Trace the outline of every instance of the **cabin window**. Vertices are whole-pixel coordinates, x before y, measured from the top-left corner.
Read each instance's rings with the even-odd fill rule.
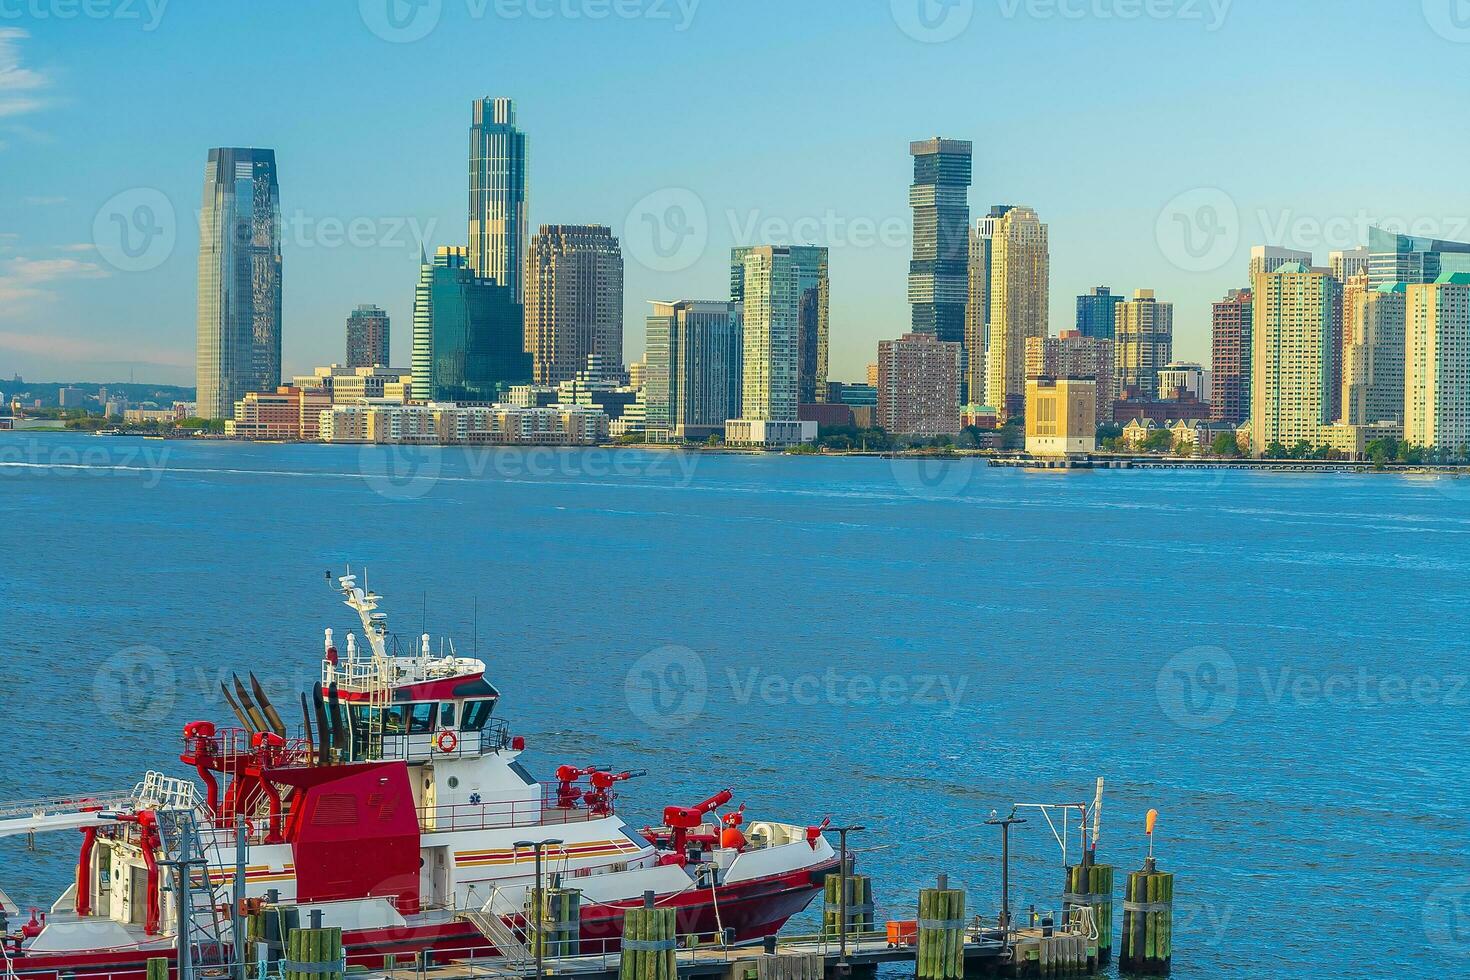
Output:
[[[490,717],[494,702],[489,700],[466,701],[461,721],[461,730],[468,732],[478,732],[483,730]]]
[[[433,731],[436,703],[418,703],[410,706],[409,723],[409,735],[415,735],[429,734]]]
[[[455,704],[452,702],[443,702],[440,707],[440,716],[439,727],[442,729],[449,729],[455,727]]]
[[[406,707],[402,705],[393,705],[383,709],[383,721],[385,735],[403,735],[406,731]]]

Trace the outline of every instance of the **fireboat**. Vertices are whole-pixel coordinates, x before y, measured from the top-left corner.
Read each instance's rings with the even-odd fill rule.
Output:
[[[576,936],[585,945],[616,952],[625,911],[651,901],[675,909],[679,934],[737,943],[773,935],[810,903],[839,862],[820,824],[749,821],[726,788],[693,805],[667,806],[661,824],[633,832],[615,812],[619,785],[643,773],[589,765],[561,765],[545,786],[519,760],[526,746],[495,713],[500,697],[482,661],[432,649],[425,633],[402,654],[377,596],[348,571],[335,586],[361,621],[362,642],[349,630],[340,653],[328,628],[320,680],[300,696],[302,724],[292,733],[254,675],[222,690],[235,718],[226,726],[202,720],[183,726],[180,761],[194,772],[183,778],[150,771],[132,790],[0,806],[0,836],[80,831],[81,841],[74,881],[48,911],[20,909],[0,890],[0,971],[19,980],[141,979],[151,958],[169,958],[181,977],[196,964],[243,962],[236,944],[247,915],[264,907],[295,910],[301,920],[341,929],[347,964],[378,967],[389,957],[439,951],[510,956],[523,945],[530,898],[546,883],[578,891]]]

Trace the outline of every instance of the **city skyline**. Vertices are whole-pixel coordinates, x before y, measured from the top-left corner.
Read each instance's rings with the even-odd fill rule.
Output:
[[[951,39],[927,44],[885,4],[850,11],[834,31],[823,6],[787,15],[791,44],[805,45],[832,83],[837,106],[865,106],[861,125],[844,123],[818,144],[803,115],[756,97],[733,107],[709,94],[661,88],[654,103],[602,98],[592,65],[600,58],[609,91],[636,90],[689,65],[732,71],[743,55],[741,20],[757,14],[706,1],[684,31],[661,19],[475,18],[446,4],[438,27],[410,44],[384,40],[358,12],[284,10],[249,23],[237,4],[196,11],[171,6],[159,22],[0,20],[0,60],[28,90],[3,96],[0,160],[12,178],[0,192],[0,372],[109,381],[134,373],[168,383],[192,379],[198,158],[211,144],[273,147],[281,166],[285,274],[283,376],[334,359],[343,311],[372,302],[390,313],[396,350],[407,350],[419,246],[465,245],[465,102],[491,96],[511,98],[529,144],[529,223],[605,223],[625,242],[627,359],[640,355],[646,301],[672,295],[718,295],[727,247],[774,242],[831,246],[831,379],[859,380],[879,341],[902,336],[912,319],[905,288],[912,248],[908,143],[938,134],[975,142],[971,214],[1010,200],[1034,206],[1053,230],[1049,333],[1072,327],[1075,297],[1102,283],[1121,296],[1148,287],[1176,305],[1176,356],[1208,362],[1211,304],[1229,289],[1249,286],[1245,259],[1253,243],[1312,248],[1316,263],[1364,244],[1373,219],[1446,239],[1465,239],[1470,202],[1447,168],[1462,154],[1465,135],[1432,127],[1434,107],[1391,102],[1366,80],[1344,79],[1339,94],[1394,121],[1393,139],[1363,140],[1346,130],[1246,114],[1283,75],[1289,35],[1308,24],[1342,53],[1415,61],[1451,80],[1466,51],[1425,20],[1363,4],[1339,4],[1334,16],[1233,6],[1217,29],[1181,18],[1055,20],[978,5],[967,27]],[[244,56],[199,43],[210,31],[239,30],[252,39],[265,29],[309,32],[344,63],[373,63],[374,74],[335,78],[304,64],[261,75],[259,99],[222,85]],[[982,46],[993,54],[987,72],[1034,72],[1026,96],[975,100],[961,82],[912,105],[895,84],[931,69],[975,79],[971,56]],[[1164,154],[1109,141],[1080,158],[1075,135],[1100,113],[1123,123],[1142,114],[1176,138]],[[747,134],[702,161],[666,151],[668,125],[677,120],[701,138],[720,131]],[[138,50],[196,68],[200,82],[159,101],[135,96],[162,89],[166,70],[131,57]],[[170,243],[131,256],[119,250],[118,225],[155,217]],[[1202,223],[1188,249],[1169,241],[1172,218],[1196,218],[1224,206],[1235,213],[1217,240]],[[1135,38],[1157,51],[1150,71],[1113,65],[1106,46]],[[103,80],[125,60],[139,75],[126,107]],[[571,74],[553,83],[533,68],[552,49],[566,49]],[[494,72],[479,71],[474,42],[503,38]],[[663,220],[668,255],[626,235]],[[639,46],[672,40],[666,65],[640,63]],[[421,87],[409,78],[463,64],[466,76]],[[1166,71],[1184,72],[1190,99],[1155,86]],[[1328,59],[1306,52],[1292,62],[1292,74],[1327,70]],[[68,157],[56,147],[83,134],[98,152]],[[1232,64],[1214,73],[1199,70],[1202,58],[1231,50]],[[697,250],[677,244],[680,227],[703,239]],[[849,54],[876,44],[877,66]],[[1034,68],[1072,63],[1053,77]]]

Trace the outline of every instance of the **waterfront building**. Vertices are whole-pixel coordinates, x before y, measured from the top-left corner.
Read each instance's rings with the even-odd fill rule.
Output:
[[[1330,422],[1331,391],[1334,381],[1332,370],[1332,321],[1340,287],[1326,271],[1310,269],[1298,263],[1286,263],[1273,272],[1257,275],[1254,281],[1251,401],[1251,451],[1260,456],[1275,444],[1289,450],[1302,441],[1319,446],[1322,427]]]
[[[1406,285],[1406,324],[1404,437],[1410,444],[1458,454],[1470,450],[1470,273],[1443,272],[1435,283]]]
[[[782,420],[770,419],[731,419],[726,422],[724,440],[728,445],[753,448],[783,448],[811,442],[817,437],[818,425],[817,421],[793,419]]]
[[[1113,294],[1108,286],[1098,286],[1077,297],[1076,329],[1082,336],[1091,338],[1114,339],[1117,307],[1123,300],[1123,296]]]
[[[988,213],[976,221],[969,235],[968,290],[963,353],[964,387],[963,397],[971,404],[985,401],[987,378],[987,352],[991,314],[991,279],[993,272],[993,248],[996,223],[1013,208],[1008,205],[991,206]]]
[[[829,363],[829,317],[830,295],[829,250],[826,246],[783,246],[733,247],[731,254],[731,302],[744,304],[747,287],[747,257],[764,248],[774,249],[769,264],[781,275],[794,278],[790,289],[781,288],[782,303],[794,307],[796,337],[797,405],[826,401]],[[757,270],[756,285],[765,290],[768,285],[767,260],[762,256],[753,268]],[[779,318],[791,314],[790,308],[775,311]],[[761,300],[763,310],[770,310],[768,296]]]
[[[235,403],[251,391],[271,391],[281,383],[282,270],[280,201],[274,150],[251,148],[218,148],[209,150],[199,222],[196,381],[200,418],[230,419]]]
[[[424,401],[496,402],[514,385],[529,383],[532,373],[531,357],[522,349],[523,312],[509,287],[476,275],[469,263],[469,249],[459,246],[439,247],[432,262],[423,262],[414,303],[411,384],[414,399]]]
[[[317,388],[326,391],[334,404],[347,403],[366,398],[376,400],[386,399],[402,403],[411,399],[411,370],[380,365],[354,368],[334,364],[315,368],[312,374],[295,376],[290,383],[295,387],[309,389]]]
[[[1249,417],[1250,362],[1253,307],[1253,295],[1251,289],[1231,289],[1225,298],[1212,306],[1212,333],[1211,419],[1237,426]]]
[[[911,308],[911,332],[933,334],[941,341],[959,343],[964,341],[966,308],[968,298],[969,226],[968,190],[972,180],[972,142],[935,137],[910,144],[914,176],[909,195],[914,229],[908,291]]]
[[[348,317],[346,327],[346,366],[350,368],[371,367],[388,364],[390,353],[390,321],[387,313],[376,305],[365,304],[357,306]]]
[[[531,242],[525,288],[524,349],[532,355],[534,380],[539,384],[554,385],[573,378],[586,365],[589,355],[596,355],[603,363],[621,368],[623,353],[623,288],[624,264],[619,243],[607,226],[543,225]]]
[[[1329,267],[1332,277],[1345,284],[1356,275],[1369,273],[1371,261],[1371,250],[1364,245],[1354,249],[1333,251],[1329,253]]]
[[[232,418],[225,421],[225,432],[227,436],[245,439],[280,441],[315,441],[319,436],[319,422],[322,412],[331,407],[331,395],[323,389],[279,386],[272,392],[249,392],[234,406]]]
[[[1025,449],[1028,454],[1047,456],[1090,453],[1096,450],[1097,404],[1096,381],[1091,378],[1027,378],[1026,386],[1025,425]]]
[[[803,395],[811,402],[826,397],[826,337],[829,294],[827,248],[778,246],[756,246],[732,248],[731,302],[741,304],[743,328],[740,421],[796,422]],[[794,432],[790,427],[736,426],[734,440],[727,422],[727,441],[750,442],[759,435],[785,441]]]
[[[1297,264],[1309,269],[1313,264],[1313,256],[1311,252],[1291,249],[1282,247],[1261,245],[1252,247],[1250,260],[1249,275],[1252,283],[1258,275],[1273,273],[1285,264]]]
[[[1116,388],[1120,393],[1133,392],[1145,399],[1160,398],[1159,372],[1172,361],[1173,304],[1157,301],[1153,290],[1141,289],[1134,292],[1133,299],[1117,304],[1114,341],[1115,373]]]
[[[990,319],[987,355],[986,401],[997,408],[1005,420],[1024,411],[1025,385],[1025,342],[1027,337],[1045,337],[1048,331],[1049,257],[1048,229],[1030,207],[1014,207],[996,220],[992,242],[992,270],[990,292]]]
[[[743,359],[741,307],[729,301],[684,301],[654,303],[646,324],[646,431],[650,441],[700,440],[723,431],[727,420],[739,416]]]
[[[468,248],[469,266],[478,277],[510,288],[512,302],[523,304],[524,275],[528,233],[527,202],[526,136],[517,128],[514,101],[507,98],[484,98],[473,102],[469,154],[469,185]]]
[[[605,413],[595,408],[571,405],[529,408],[507,405],[463,405],[433,402],[425,404],[399,405],[380,404],[336,405],[321,414],[321,439],[326,442],[395,444],[406,443],[449,445],[596,445],[609,436],[609,421]]]
[[[877,425],[892,435],[927,437],[956,434],[960,431],[959,414],[960,343],[941,341],[934,333],[912,332],[897,340],[881,341],[878,346]]]
[[[1388,421],[1402,427],[1405,407],[1406,285],[1394,282],[1366,291],[1351,303],[1345,298],[1344,309],[1347,314],[1341,386],[1342,422],[1349,425],[1365,426]],[[1353,281],[1367,282],[1367,273],[1360,273]]]
[[[1095,414],[1098,419],[1109,420],[1115,396],[1114,342],[1109,339],[1085,335],[1076,330],[1069,330],[1053,338],[1028,338],[1026,344],[1026,377],[1067,378],[1092,378],[1096,383],[1097,404]]]
[[[1435,283],[1443,273],[1470,272],[1470,244],[1404,235],[1373,227],[1369,233],[1369,269],[1370,285],[1375,287],[1389,283],[1422,284]]]

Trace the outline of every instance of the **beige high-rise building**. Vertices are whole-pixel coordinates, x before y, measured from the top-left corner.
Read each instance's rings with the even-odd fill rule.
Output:
[[[963,351],[965,397],[970,405],[986,404],[987,362],[986,354],[991,314],[991,278],[993,266],[993,241],[997,222],[1010,210],[1010,206],[1000,205],[991,208],[988,214],[978,219],[970,229],[968,272],[968,290]]]
[[[1096,448],[1096,382],[1090,379],[1032,378],[1026,384],[1025,431],[1025,451],[1032,455],[1061,455],[1093,452]]]
[[[1037,213],[1029,207],[1015,207],[996,219],[991,247],[990,312],[985,399],[1005,419],[1023,414],[1025,401],[1025,344],[1028,337],[1044,338],[1048,332],[1049,300],[1049,252],[1048,227],[1039,221]]]
[[[1133,391],[1146,400],[1160,397],[1159,374],[1173,359],[1172,337],[1173,319],[1173,304],[1157,301],[1153,290],[1141,289],[1135,291],[1133,299],[1119,303],[1115,311],[1114,349],[1115,383],[1119,397],[1128,397]]]
[[[1459,453],[1470,447],[1470,273],[1445,273],[1433,284],[1408,284],[1406,291],[1406,334],[1404,439],[1413,445]]]
[[[619,242],[605,226],[543,225],[531,241],[525,280],[524,348],[534,359],[534,384],[553,385],[572,380],[587,367],[589,354],[597,356],[604,367],[621,370],[623,359],[623,261]]]
[[[1326,271],[1309,269],[1298,263],[1285,263],[1274,272],[1257,275],[1253,282],[1254,301],[1251,370],[1251,436],[1253,453],[1260,456],[1275,444],[1289,450],[1303,439],[1314,447],[1321,443],[1323,426],[1329,423],[1332,325],[1339,296],[1339,285]]]
[[[1333,251],[1329,253],[1329,266],[1331,273],[1340,283],[1347,284],[1351,279],[1360,274],[1367,275],[1369,268],[1371,251],[1365,246],[1350,250]]]
[[[1288,264],[1299,264],[1309,269],[1313,263],[1313,256],[1311,252],[1291,249],[1275,246],[1252,246],[1249,273],[1252,282],[1257,275],[1273,273],[1282,266]]]
[[[1403,423],[1405,403],[1404,372],[1406,321],[1406,291],[1403,284],[1387,284],[1371,291],[1366,289],[1367,273],[1363,272],[1352,277],[1344,292],[1345,338],[1342,381],[1342,423],[1359,426],[1382,422]]]

